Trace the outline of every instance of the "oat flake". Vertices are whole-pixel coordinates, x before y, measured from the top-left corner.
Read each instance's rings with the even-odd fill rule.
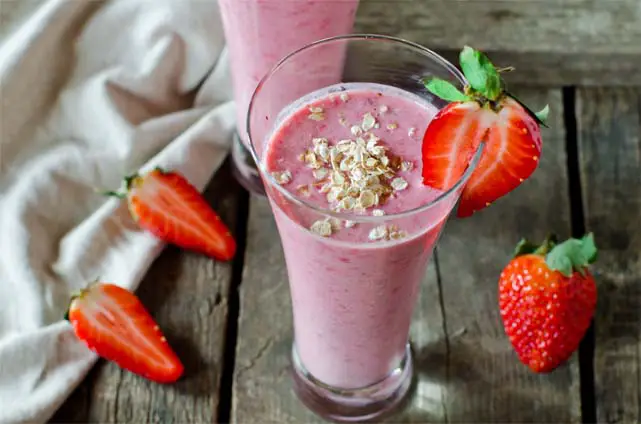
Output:
[[[313,223],[310,228],[311,231],[323,237],[328,237],[332,235],[332,228],[331,223],[325,220],[320,220]]]
[[[283,185],[288,184],[292,179],[292,175],[290,171],[283,171],[281,172],[273,172],[271,173],[272,175],[276,180],[278,184]]]
[[[363,131],[368,131],[372,129],[376,125],[376,121],[374,117],[371,113],[370,114],[369,112],[364,115],[361,127]]]
[[[400,177],[396,177],[398,178],[394,178],[391,182],[391,187],[396,191],[400,191],[405,189],[409,186],[406,180]]]
[[[401,164],[401,170],[406,172],[410,171],[414,168],[414,164],[411,162],[407,161],[403,161]]]
[[[317,180],[322,180],[326,178],[328,174],[328,170],[325,168],[318,168],[320,169],[315,169],[313,172],[314,178]]]
[[[368,238],[373,241],[380,240],[387,238],[388,234],[388,230],[386,226],[382,225],[374,228],[370,231]]]

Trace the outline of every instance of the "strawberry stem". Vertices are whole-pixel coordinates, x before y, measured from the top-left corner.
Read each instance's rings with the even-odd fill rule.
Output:
[[[488,57],[483,53],[468,46],[464,46],[459,56],[459,62],[462,70],[471,87],[478,92],[491,101],[497,101],[502,93],[502,85],[499,73]]]
[[[508,66],[506,67],[498,68],[497,71],[499,73],[506,73],[514,71],[516,69],[512,66]]]

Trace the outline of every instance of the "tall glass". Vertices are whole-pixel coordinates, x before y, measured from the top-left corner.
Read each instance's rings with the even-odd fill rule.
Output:
[[[311,409],[323,417],[338,421],[356,421],[374,418],[390,410],[400,402],[408,391],[412,378],[412,357],[408,339],[412,312],[419,294],[419,286],[438,237],[467,180],[480,158],[481,148],[475,155],[465,173],[451,189],[437,193],[428,201],[382,216],[336,210],[311,199],[308,194],[282,184],[282,175],[273,174],[270,165],[280,160],[272,155],[271,141],[297,111],[314,110],[309,104],[316,98],[346,98],[347,89],[356,85],[408,96],[419,110],[432,110],[430,117],[447,103],[426,92],[421,79],[433,76],[445,79],[460,87],[464,86],[464,77],[455,67],[433,52],[419,45],[392,37],[372,35],[352,35],[331,38],[310,44],[284,58],[261,80],[250,102],[247,129],[254,158],[259,168],[280,235],[286,262],[293,308],[294,338],[292,353],[294,387],[299,398]],[[335,78],[334,69],[327,69],[328,77],[295,82],[301,68],[312,59],[329,53],[340,56],[343,71],[338,85],[326,85]],[[280,146],[281,151],[299,151],[301,137],[294,137],[291,146]],[[322,128],[329,129],[338,123],[309,115]],[[426,117],[422,128],[412,141],[420,145],[422,134],[429,121]],[[322,225],[335,231],[336,237],[324,235]],[[404,237],[392,237],[392,231],[404,231]],[[410,115],[412,111],[406,108],[404,114]],[[305,137],[315,137],[308,132]]]
[[[236,178],[251,192],[262,193],[263,187],[254,162],[249,151],[249,143],[245,128],[246,116],[249,100],[259,81],[282,57],[307,44],[324,38],[351,33],[359,0],[219,0],[225,36],[229,49],[234,95],[237,117],[237,131],[235,135],[232,149],[233,167]],[[341,69],[340,59],[335,56],[335,51],[331,49],[322,54],[308,59],[298,70],[296,79],[287,80],[287,85],[271,94],[280,96],[293,86],[306,86],[310,84],[327,84],[339,82]]]

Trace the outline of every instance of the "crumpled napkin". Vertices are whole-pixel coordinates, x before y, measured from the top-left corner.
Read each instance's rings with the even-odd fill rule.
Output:
[[[75,338],[69,324],[62,319],[71,293],[98,277],[134,290],[164,245],[136,227],[130,217],[124,202],[95,194],[94,188],[117,188],[124,174],[160,165],[180,171],[202,191],[226,157],[235,123],[222,27],[216,1],[186,0],[112,0],[106,1],[46,0],[0,46],[0,313],[0,422],[43,422],[48,420],[91,368],[97,357]]]

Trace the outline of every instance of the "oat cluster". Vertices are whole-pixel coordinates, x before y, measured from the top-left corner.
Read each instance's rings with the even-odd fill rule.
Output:
[[[311,190],[316,190],[325,196],[331,209],[337,212],[350,212],[364,214],[370,211],[373,216],[382,216],[385,212],[379,208],[396,192],[404,190],[408,187],[408,182],[396,174],[400,171],[409,171],[414,167],[413,163],[391,154],[378,137],[371,130],[381,127],[373,114],[368,112],[364,114],[361,123],[349,127],[352,137],[340,140],[334,143],[323,137],[314,138],[309,149],[300,155],[299,159],[304,162],[313,174],[315,181],[311,186],[305,185],[297,187],[298,192],[305,196],[309,195]],[[341,222],[334,217],[314,222],[309,230],[321,236],[328,237],[341,228]],[[373,229],[369,235],[370,240],[393,240],[406,236],[405,232],[399,230],[393,226],[380,226]],[[308,120],[322,121],[326,119],[323,107],[314,106],[309,108]],[[291,172],[286,170],[272,174],[279,184],[288,184],[292,178]],[[342,114],[339,119],[340,125],[349,126]],[[388,124],[387,129],[391,131],[398,128],[398,124]],[[349,229],[355,224],[350,221],[345,221],[344,226]],[[382,115],[389,109],[383,105],[379,111]],[[348,94],[341,94],[341,100],[348,101]]]
[[[312,170],[315,180],[314,187],[325,196],[331,208],[338,212],[342,211],[363,213],[367,210],[384,204],[394,192],[406,189],[408,185],[406,180],[396,175],[399,170],[410,170],[414,165],[410,162],[404,162],[398,157],[391,155],[378,137],[370,131],[378,124],[372,113],[366,113],[361,123],[350,128],[353,138],[343,139],[332,145],[328,139],[320,137],[312,139],[312,147],[299,157]],[[310,109],[310,115],[324,113],[320,107]]]

